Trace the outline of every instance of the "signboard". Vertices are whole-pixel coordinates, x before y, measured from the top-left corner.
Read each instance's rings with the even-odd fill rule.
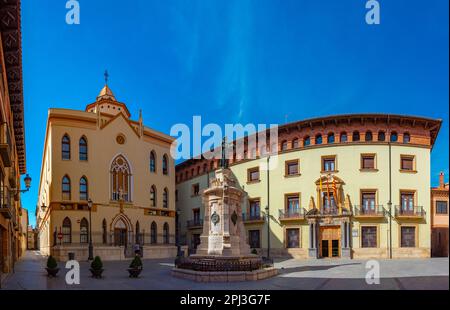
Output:
[[[60,241],[63,237],[63,235],[60,231],[57,236],[57,237]]]

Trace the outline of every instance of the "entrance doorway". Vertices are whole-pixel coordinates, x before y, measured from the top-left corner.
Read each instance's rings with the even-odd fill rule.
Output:
[[[114,242],[115,246],[126,246],[127,244],[127,229],[125,223],[121,220],[119,220],[116,224],[114,228]]]
[[[341,238],[340,233],[340,226],[332,226],[330,227],[320,227],[320,253],[321,257],[325,257],[332,258],[340,257],[340,242]]]

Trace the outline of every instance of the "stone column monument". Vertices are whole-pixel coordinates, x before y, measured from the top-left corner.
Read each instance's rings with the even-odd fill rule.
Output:
[[[242,200],[245,196],[245,192],[237,186],[236,182],[230,169],[224,167],[216,171],[214,179],[210,183],[210,187],[203,192],[203,204],[205,208],[205,214],[203,232],[200,238],[200,244],[197,248],[196,256],[209,256],[244,257],[251,256],[250,252],[250,248],[246,241],[246,235],[244,226],[242,220]]]

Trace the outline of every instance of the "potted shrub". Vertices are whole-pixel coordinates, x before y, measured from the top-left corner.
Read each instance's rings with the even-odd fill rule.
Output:
[[[92,274],[92,277],[97,278],[101,278],[102,276],[102,272],[104,271],[103,266],[103,264],[99,256],[96,256],[93,261],[92,261],[90,270]]]
[[[251,251],[251,254],[256,255],[259,253],[257,251],[254,247]]]
[[[52,256],[50,255],[47,260],[47,265],[46,270],[47,272],[49,277],[56,277],[57,274],[59,270],[58,265],[56,259]]]
[[[129,277],[136,278],[138,277],[141,272],[143,268],[143,265],[141,259],[139,255],[136,255],[130,265],[128,269],[129,275]]]

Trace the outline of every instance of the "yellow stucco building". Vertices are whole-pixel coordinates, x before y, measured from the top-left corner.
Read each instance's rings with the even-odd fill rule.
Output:
[[[250,246],[266,256],[269,247],[271,256],[283,256],[301,258],[339,257],[370,258],[430,257],[430,153],[441,124],[440,120],[398,115],[369,114],[322,117],[283,125],[278,128],[279,143],[266,149],[247,149],[247,138],[244,139],[244,157],[234,156],[229,165],[240,185],[248,193],[243,206],[243,217]],[[180,214],[180,233],[191,252],[195,251],[200,236],[204,213],[201,195],[218,165],[218,160],[204,159],[187,160],[177,166],[177,208]],[[272,170],[266,171],[262,170],[269,157]],[[269,229],[266,213],[270,214],[270,228]]]
[[[74,253],[76,259],[87,259],[89,239],[92,234],[93,253],[105,260],[122,259],[133,256],[138,246],[144,258],[170,257],[176,256],[175,235],[175,174],[174,163],[170,155],[170,148],[173,138],[144,126],[141,115],[137,121],[130,120],[130,113],[125,104],[118,102],[109,87],[105,85],[94,103],[87,105],[85,111],[62,109],[49,109],[42,162],[37,205],[37,225],[40,251],[44,254],[51,254],[61,260],[67,260],[69,253]]]

